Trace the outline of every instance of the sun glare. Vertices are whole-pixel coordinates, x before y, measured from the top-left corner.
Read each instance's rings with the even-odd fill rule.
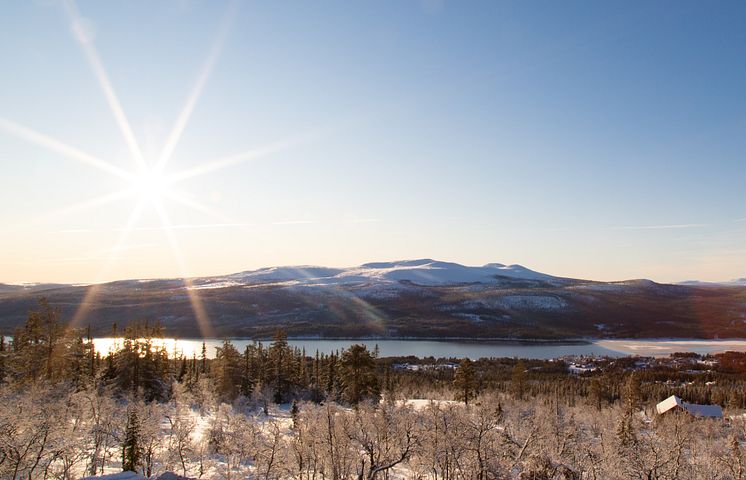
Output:
[[[162,173],[159,169],[148,168],[138,175],[133,182],[133,186],[136,196],[140,199],[152,203],[157,202],[168,195],[171,182],[167,176]]]
[[[35,144],[55,153],[115,176],[125,181],[128,187],[123,190],[92,199],[67,208],[64,212],[85,210],[107,204],[117,200],[134,200],[132,212],[122,230],[115,248],[103,264],[99,277],[103,278],[111,265],[118,260],[118,253],[127,242],[143,211],[151,206],[159,215],[171,249],[176,257],[193,310],[203,336],[210,337],[210,320],[203,304],[196,291],[190,288],[189,272],[167,212],[166,200],[174,201],[195,211],[219,218],[222,224],[240,224],[221,213],[214,211],[201,203],[198,199],[181,193],[173,186],[184,180],[208,174],[212,172],[271,155],[294,145],[297,141],[287,141],[251,149],[237,155],[215,160],[203,161],[197,166],[185,171],[166,174],[164,169],[171,159],[222,48],[231,21],[235,13],[236,3],[227,10],[212,49],[199,74],[196,82],[157,160],[150,166],[145,158],[92,39],[79,35],[76,38],[97,80],[117,125],[127,144],[129,152],[134,164],[130,169],[121,169],[100,158],[96,157],[38,131],[0,117],[0,131]],[[87,292],[71,322],[72,327],[79,326],[90,309],[95,303],[100,289],[94,284]],[[77,27],[83,20],[74,0],[63,0],[62,4],[71,24]]]

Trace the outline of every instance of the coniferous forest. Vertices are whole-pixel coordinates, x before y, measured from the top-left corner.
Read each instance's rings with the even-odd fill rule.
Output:
[[[134,322],[116,332],[122,340],[118,349],[103,356],[95,351],[89,331],[65,328],[58,311],[43,300],[9,342],[0,338],[0,479],[74,479],[128,471],[154,478],[168,471],[187,478],[340,479],[668,479],[691,478],[738,479],[746,477],[746,422],[741,414],[746,405],[746,355],[734,353],[709,356],[682,354],[663,361],[636,358],[594,359],[595,368],[576,374],[569,373],[566,360],[383,358],[359,344],[329,355],[293,349],[281,329],[269,343],[255,342],[240,352],[226,339],[212,356],[205,349],[189,358],[169,352],[155,341],[163,335],[158,323]],[[655,404],[673,393],[693,403],[718,404],[725,408],[726,419],[702,419],[683,414],[655,415]]]

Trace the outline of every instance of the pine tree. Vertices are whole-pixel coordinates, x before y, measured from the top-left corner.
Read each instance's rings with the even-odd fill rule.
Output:
[[[738,436],[733,435],[730,440],[730,448],[732,460],[732,470],[736,477],[737,478],[744,478],[744,474],[746,473],[746,468],[744,456],[743,449],[739,440]]]
[[[5,368],[5,363],[7,354],[6,352],[7,346],[6,348],[5,336],[0,334],[0,384],[4,383],[6,373]]]
[[[252,367],[253,353],[253,347],[248,345],[245,348],[242,360],[242,364],[241,385],[240,390],[241,394],[247,397],[251,396],[254,388],[255,380]]]
[[[96,373],[96,366],[97,354],[91,333],[90,323],[87,328],[86,335],[86,341],[85,348],[89,361],[88,370],[88,374],[90,378],[95,377]]]
[[[642,401],[641,382],[637,372],[632,372],[627,379],[623,389],[623,399],[625,411],[628,413],[632,412],[637,409]]]
[[[127,422],[125,430],[125,438],[122,447],[122,467],[123,471],[131,471],[136,472],[141,464],[143,452],[141,441],[141,428],[139,419],[136,411],[134,407],[130,407],[127,418]]]
[[[317,348],[315,355],[313,363],[312,381],[314,385],[318,387],[320,384],[320,354]]]
[[[242,383],[242,359],[240,354],[229,340],[224,340],[222,347],[216,348],[216,357],[212,369],[212,373],[215,380],[218,395],[225,400],[231,402],[237,397]]]
[[[395,391],[391,373],[389,368],[385,368],[383,378],[382,392],[383,392],[384,399],[388,404],[393,405],[395,397]]]
[[[121,349],[112,354],[111,368],[106,376],[120,393],[129,393],[136,396],[142,394],[146,401],[165,400],[168,395],[168,387],[172,381],[167,352],[165,347],[154,345],[152,337],[156,335],[160,335],[158,326],[151,328],[138,323],[125,328]]]
[[[588,392],[589,402],[594,405],[597,411],[601,411],[602,401],[604,396],[603,389],[600,378],[592,378],[589,385]]]
[[[60,314],[59,310],[50,306],[46,298],[41,298],[40,303],[41,310],[35,313],[39,316],[45,342],[45,367],[47,379],[52,380],[55,375],[55,358],[56,348],[64,333],[64,328],[59,320]]]
[[[165,400],[167,397],[170,376],[167,353],[164,347],[159,347],[155,346],[150,338],[146,338],[143,343],[141,349],[144,353],[139,362],[140,369],[139,374],[139,386],[142,390],[145,400],[149,402],[155,400]]]
[[[75,388],[80,388],[90,378],[88,373],[89,363],[89,359],[86,350],[86,345],[82,337],[76,336],[70,340],[64,359],[64,377],[69,380]]]
[[[297,402],[297,400],[293,400],[290,412],[293,424],[293,429],[297,429],[298,424],[298,420],[300,411]]]
[[[286,400],[289,394],[292,383],[291,379],[292,371],[292,351],[287,342],[287,335],[283,329],[277,331],[272,344],[269,349],[270,360],[273,370],[272,386],[274,390],[274,403],[281,403]]]
[[[181,360],[181,364],[179,372],[177,376],[177,380],[180,384],[181,383],[183,382],[188,370],[186,357],[182,355]]]
[[[470,359],[466,358],[459,364],[454,375],[453,385],[456,391],[456,399],[464,402],[467,406],[470,399],[474,398],[476,395],[477,382],[475,370],[473,364]]]
[[[318,404],[322,399],[321,388],[320,355],[318,350],[317,350],[312,362],[312,369],[310,382],[310,386],[311,400]]]
[[[524,397],[526,389],[526,366],[523,360],[519,360],[516,364],[512,372],[511,377],[511,390],[515,398],[522,400]]]
[[[625,414],[620,419],[617,425],[616,434],[620,449],[620,454],[623,455],[625,451],[635,446],[637,439],[632,422],[631,414]]]
[[[343,397],[349,404],[356,405],[364,399],[374,397],[379,394],[379,389],[378,380],[375,369],[375,360],[368,350],[366,346],[361,344],[354,344],[344,351],[341,357],[340,364],[340,375]]]
[[[337,376],[337,356],[332,352],[326,359],[326,370],[324,378],[325,382],[325,391],[328,398],[336,400],[338,391],[337,387],[339,382]]]
[[[298,385],[304,388],[307,388],[310,382],[308,367],[308,365],[305,348],[303,348],[298,359]]]
[[[58,348],[65,330],[59,321],[59,310],[51,307],[46,299],[42,297],[39,301],[39,309],[29,313],[26,323],[22,328],[17,328],[13,339],[14,351],[11,368],[15,377],[24,382],[33,382],[43,377],[54,381],[64,363],[60,356],[60,349]]]
[[[200,373],[197,364],[196,352],[193,352],[193,356],[191,365],[190,374],[191,372],[189,383],[190,381],[190,388],[196,385],[199,378]]]

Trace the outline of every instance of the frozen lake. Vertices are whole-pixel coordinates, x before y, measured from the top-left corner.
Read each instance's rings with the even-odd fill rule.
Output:
[[[544,343],[448,340],[439,341],[427,340],[342,340],[307,339],[288,341],[291,346],[305,349],[307,355],[312,356],[317,351],[326,354],[344,349],[355,343],[365,344],[371,351],[377,344],[382,357],[403,356],[456,358],[511,357],[538,359],[556,358],[568,355],[604,356],[618,357],[630,355],[653,356],[665,356],[675,352],[694,352],[702,354],[729,350],[746,351],[746,340],[602,340],[586,343]],[[200,356],[203,340],[207,348],[207,357],[214,358],[215,348],[223,344],[221,339],[178,339],[168,338],[160,341],[167,347],[169,352],[190,357],[194,354]],[[96,338],[94,341],[97,351],[104,355],[120,343],[122,339],[108,338]],[[234,346],[241,351],[254,341],[243,339],[230,339]],[[263,341],[264,346],[270,345],[271,341]]]

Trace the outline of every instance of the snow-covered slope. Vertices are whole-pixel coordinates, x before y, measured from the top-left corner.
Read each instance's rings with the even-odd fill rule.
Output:
[[[330,268],[310,266],[280,267],[272,267],[230,275],[227,279],[213,279],[217,281],[225,281],[255,284],[279,282],[303,285],[327,285],[385,283],[396,283],[407,281],[421,285],[443,285],[471,283],[494,283],[499,281],[501,277],[524,280],[546,281],[558,278],[534,271],[519,265],[506,265],[495,263],[474,267],[428,259],[370,263],[350,268]]]
[[[732,286],[737,287],[742,286],[746,286],[746,278],[741,278],[723,282],[709,282],[694,280],[680,282],[679,285],[692,286]]]
[[[235,281],[242,281],[248,283],[262,283],[279,282],[298,281],[302,282],[334,277],[344,272],[344,270],[340,269],[312,266],[287,266],[283,267],[268,267],[253,271],[248,271],[230,275],[230,278]]]

